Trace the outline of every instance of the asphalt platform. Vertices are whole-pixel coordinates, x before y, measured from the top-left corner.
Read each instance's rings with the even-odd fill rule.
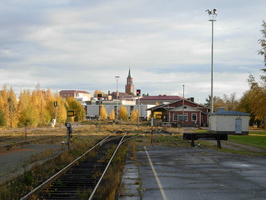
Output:
[[[166,200],[224,200],[266,200],[266,156],[253,156],[228,153],[224,153],[214,149],[208,149],[193,147],[181,147],[151,146],[140,146],[137,152],[137,161],[133,161],[128,155],[122,181],[123,190],[119,196],[118,200],[157,200],[161,199]]]

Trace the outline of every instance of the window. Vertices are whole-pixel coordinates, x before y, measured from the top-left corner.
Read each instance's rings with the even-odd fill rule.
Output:
[[[197,121],[197,114],[196,113],[192,113],[192,121]]]
[[[173,113],[173,121],[178,121],[178,114],[177,113]]]
[[[182,121],[184,120],[184,121],[188,121],[188,114],[186,112],[184,115],[184,119],[183,120],[181,119],[183,118],[182,115],[177,116],[179,117],[179,121]]]

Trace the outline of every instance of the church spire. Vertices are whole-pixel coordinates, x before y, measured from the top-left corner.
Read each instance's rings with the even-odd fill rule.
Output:
[[[131,71],[129,66],[129,69],[128,78],[131,78]]]
[[[125,86],[125,93],[126,93],[130,95],[134,94],[134,90],[133,79],[131,76],[131,71],[129,66],[129,70],[127,80],[127,84]]]

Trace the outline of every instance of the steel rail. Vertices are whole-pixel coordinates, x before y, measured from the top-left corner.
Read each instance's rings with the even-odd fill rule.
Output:
[[[122,144],[132,139],[140,137],[144,137],[141,135],[135,135],[137,136],[133,136],[129,138],[124,140],[122,143]]]
[[[97,183],[88,200],[92,200],[92,199],[102,180],[110,165],[112,161],[112,160],[116,154],[116,153],[121,145],[124,138],[127,133],[127,131],[126,131],[120,141],[113,154],[111,158],[110,158],[108,163],[105,169]]]
[[[40,190],[48,184],[52,183],[55,180],[59,177],[66,171],[73,166],[83,157],[96,147],[100,145],[102,145],[103,142],[111,136],[112,135],[110,135],[106,137],[91,148],[80,156],[65,167],[48,179],[40,185],[34,189],[26,195],[19,200],[25,200],[29,198],[29,197],[35,193]]]

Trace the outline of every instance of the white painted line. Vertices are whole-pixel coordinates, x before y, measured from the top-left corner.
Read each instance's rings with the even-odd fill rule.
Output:
[[[167,200],[167,198],[164,191],[161,183],[158,176],[157,175],[157,174],[154,168],[153,164],[151,160],[148,152],[146,148],[146,146],[144,146],[145,151],[149,161],[151,167],[157,182],[159,188],[162,196],[163,198],[163,200]]]

